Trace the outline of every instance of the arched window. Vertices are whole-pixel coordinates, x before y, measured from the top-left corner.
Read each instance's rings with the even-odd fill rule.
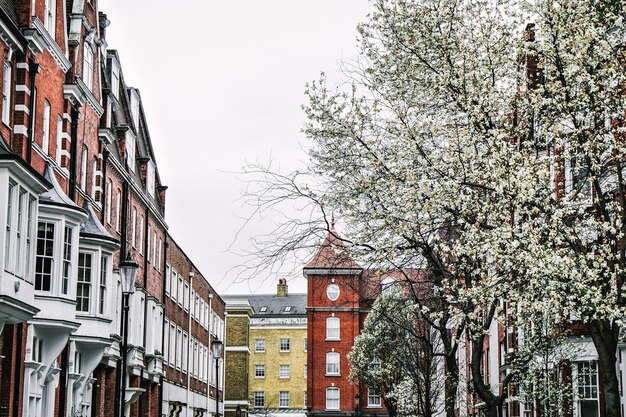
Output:
[[[340,410],[340,392],[339,388],[335,387],[327,387],[326,390],[326,410]]]
[[[83,80],[89,89],[92,90],[93,88],[93,70],[94,62],[93,64],[94,57],[94,53],[89,44],[85,43],[83,49]]]
[[[340,319],[336,317],[328,317],[326,320],[326,340],[340,340]]]
[[[84,145],[83,145],[81,157],[81,170],[80,185],[81,189],[85,191],[86,190],[87,170],[88,148]]]
[[[335,352],[328,352],[326,355],[326,375],[340,375],[340,358],[339,353]]]
[[[48,100],[44,100],[43,116],[43,120],[42,149],[46,156],[49,152],[50,127],[50,104]]]

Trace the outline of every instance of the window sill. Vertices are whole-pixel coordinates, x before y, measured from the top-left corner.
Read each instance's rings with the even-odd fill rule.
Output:
[[[341,341],[341,339],[339,338],[326,338],[325,341]]]
[[[290,377],[280,377],[279,375],[279,379],[282,380],[290,380]]]
[[[282,350],[278,352],[281,353],[290,353],[290,351],[288,350],[283,350],[285,351]]]
[[[341,374],[339,373],[326,373],[325,376],[330,377],[328,376],[333,377],[341,377]]]
[[[382,408],[382,405],[370,405],[368,404],[367,408],[380,409]]]
[[[254,353],[263,353],[264,355],[265,351],[256,351],[255,349]]]
[[[260,380],[265,379],[265,376],[255,376],[255,379],[259,379]]]

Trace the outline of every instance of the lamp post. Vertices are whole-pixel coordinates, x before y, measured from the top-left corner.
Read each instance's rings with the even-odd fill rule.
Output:
[[[218,340],[213,340],[211,343],[212,352],[216,362],[215,366],[216,376],[216,417],[220,417],[219,408],[219,359],[221,358],[222,354],[223,343]]]
[[[129,302],[130,294],[134,293],[137,270],[139,265],[132,258],[129,251],[126,256],[126,259],[120,263],[119,271],[121,279],[121,286],[123,297],[123,315],[122,320],[123,326],[123,340],[121,356],[122,356],[121,381],[121,396],[120,413],[121,417],[125,417],[126,378],[128,334],[128,324]]]

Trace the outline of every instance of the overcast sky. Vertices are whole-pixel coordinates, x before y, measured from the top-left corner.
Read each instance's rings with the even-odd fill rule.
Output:
[[[268,162],[272,157],[283,171],[296,168],[306,159],[301,150],[304,139],[302,132],[305,83],[319,78],[320,71],[327,72],[330,83],[340,81],[339,63],[343,59],[354,59],[357,54],[357,23],[364,20],[371,7],[367,0],[102,0],[99,5],[112,23],[107,29],[108,46],[119,51],[126,83],[140,90],[162,182],[167,186],[166,220],[172,235],[217,290],[224,293],[274,292],[277,277],[259,276],[249,282],[232,283],[236,276],[228,271],[244,261],[234,253],[246,250],[249,238],[257,230],[253,224],[239,236],[231,251],[227,250],[249,212],[239,199],[243,185],[234,173],[239,172],[246,161]],[[290,292],[306,292],[306,281],[300,276],[289,280]]]

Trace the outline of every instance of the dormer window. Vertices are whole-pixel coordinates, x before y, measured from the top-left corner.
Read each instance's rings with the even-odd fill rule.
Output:
[[[266,312],[267,310],[267,306],[263,306],[260,308],[260,312]]]
[[[53,39],[55,39],[56,2],[57,0],[45,0],[44,5],[44,25],[47,31],[49,32]]]
[[[87,43],[85,43],[83,49],[83,80],[89,89],[93,91],[93,80],[94,66],[93,62],[94,58],[94,54],[91,46]]]
[[[135,139],[133,135],[129,134],[127,134],[126,139],[126,147],[127,161],[129,169],[134,172],[135,170]]]
[[[148,164],[147,177],[147,190],[150,196],[154,197],[155,195],[155,166],[153,162],[149,160]]]
[[[116,64],[115,61],[112,61],[111,76],[111,90],[115,97],[117,98],[119,93],[119,69]]]
[[[133,89],[131,89],[130,100],[131,98],[131,115],[133,120],[133,124],[135,128],[135,131],[138,132],[139,128],[139,97],[137,92]]]
[[[292,306],[286,306],[284,309],[285,312],[290,312],[292,310]]]

